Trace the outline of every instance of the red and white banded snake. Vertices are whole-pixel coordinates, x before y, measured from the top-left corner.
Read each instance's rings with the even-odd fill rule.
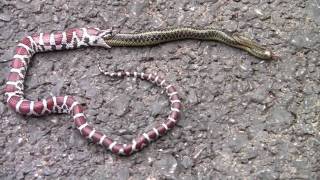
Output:
[[[60,32],[35,34],[24,38],[19,42],[15,50],[15,54],[10,65],[10,70],[4,91],[6,96],[8,106],[16,112],[23,115],[32,116],[39,116],[54,113],[68,113],[72,115],[76,127],[84,137],[92,141],[105,147],[115,154],[124,155],[129,155],[144,148],[148,144],[163,135],[169,130],[172,129],[180,118],[182,105],[178,93],[173,85],[171,85],[163,78],[152,74],[148,74],[141,72],[128,72],[124,71],[112,73],[104,72],[104,75],[122,77],[134,77],[149,81],[165,89],[171,103],[171,111],[167,119],[161,124],[144,133],[140,136],[132,140],[132,143],[128,144],[119,143],[113,140],[87,123],[83,108],[72,96],[53,96],[37,101],[29,100],[24,97],[24,83],[29,63],[32,59],[33,55],[39,52],[53,51],[71,49],[90,46],[98,46],[107,48],[111,48],[104,39],[111,35],[111,30],[101,30],[97,28],[75,28]]]

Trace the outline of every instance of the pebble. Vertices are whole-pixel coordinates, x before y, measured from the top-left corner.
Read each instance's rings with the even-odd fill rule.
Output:
[[[260,171],[259,171],[256,178],[261,179],[270,180],[279,179],[280,174],[277,172],[267,169],[264,170]]]
[[[114,101],[114,103],[112,105],[114,112],[117,116],[122,116],[127,112],[129,107],[129,103],[131,99],[129,96],[123,95],[119,95]]]
[[[280,106],[281,107],[276,107],[272,108],[269,116],[268,117],[267,126],[267,130],[272,132],[277,133],[281,132],[285,130],[291,126],[294,120],[294,118],[291,113],[286,110],[285,108]]]
[[[168,101],[160,100],[162,101],[154,102],[151,106],[151,116],[154,117],[155,117],[160,114],[164,113],[165,109],[168,108],[169,108]]]
[[[137,1],[133,1],[132,12],[134,16],[139,16],[144,12],[143,9],[148,6],[148,3],[150,3],[146,0],[135,0]]]
[[[129,172],[129,168],[127,167],[119,167],[119,171],[117,173],[117,178],[115,178],[121,180],[125,180],[129,179],[129,174],[130,176]]]
[[[77,146],[75,147],[80,147],[87,143],[83,138],[80,134],[79,136],[79,132],[76,131],[78,130],[74,130],[74,132],[72,132],[70,137],[69,138],[67,145],[67,146],[71,148],[72,147]]]
[[[237,133],[237,134],[232,135],[229,141],[228,142],[229,147],[231,148],[233,152],[238,153],[242,148],[246,146],[249,140],[248,141],[248,136],[246,134],[242,133]]]
[[[155,173],[163,176],[167,178],[175,178],[177,173],[178,173],[178,165],[177,161],[172,155],[166,154],[159,160],[154,162],[153,165],[153,171],[155,171]]]
[[[25,3],[29,3],[33,0],[20,0],[21,2]]]
[[[86,97],[93,98],[97,97],[97,95],[99,92],[97,88],[93,87],[91,89],[90,87],[87,91],[86,89]]]
[[[226,21],[226,25],[225,23],[224,29],[227,29],[225,30],[231,33],[233,33],[237,30],[238,26],[237,22],[231,20],[227,22]]]
[[[201,5],[201,3],[210,3],[214,4],[218,2],[218,0],[200,0],[198,1]]]
[[[199,102],[199,98],[198,98],[196,90],[192,89],[190,89],[188,94],[188,98],[187,98],[189,103],[194,104],[200,103]]]
[[[59,23],[59,17],[57,15],[53,15],[52,18],[52,19],[55,23]]]
[[[320,37],[319,33],[312,32],[306,31],[300,31],[298,32],[297,32],[293,35],[292,36],[290,42],[293,45],[298,48],[310,48],[314,47],[315,44],[320,42]]]
[[[0,20],[7,22],[9,22],[11,18],[9,15],[5,14],[1,13],[3,14],[0,14]]]
[[[31,4],[30,9],[31,7],[31,11],[34,13],[38,13],[37,14],[41,12],[42,11],[43,3],[39,0],[34,0]],[[47,14],[47,13],[43,15],[45,16],[49,15]]]
[[[38,141],[43,138],[44,135],[46,135],[46,132],[41,130],[37,128],[35,128],[31,130],[32,132],[32,133],[29,138],[29,143],[33,145],[37,144]]]
[[[56,78],[58,79],[55,79],[55,83],[56,83],[53,87],[51,91],[52,94],[56,96],[60,95],[61,93],[62,87],[63,89],[64,80],[60,78]]]
[[[263,104],[264,100],[267,98],[268,94],[268,92],[267,87],[263,86],[259,86],[261,87],[257,87],[259,88],[253,91],[254,92],[249,93],[249,96],[251,101],[256,103]]]
[[[50,168],[46,167],[48,168],[44,168],[43,173],[44,176],[49,176],[54,174],[58,171],[57,170],[56,168]]]
[[[74,157],[74,159],[80,162],[84,161],[84,160],[88,159],[89,155],[88,152],[77,152],[77,153]]]
[[[1,101],[0,104],[0,114],[2,115],[5,111],[6,107],[5,106]]]
[[[188,168],[192,167],[193,165],[193,160],[188,156],[184,156],[181,161],[182,162],[180,162],[183,167],[187,169]]]
[[[254,148],[247,148],[245,149],[243,154],[244,154],[241,158],[241,162],[244,164],[249,163],[247,162],[254,160],[258,155],[259,157],[259,153],[258,149]]]
[[[306,2],[308,3],[306,12],[307,12],[312,19],[319,25],[320,25],[320,8],[319,4],[320,4],[318,0],[313,0],[315,1],[310,1]]]

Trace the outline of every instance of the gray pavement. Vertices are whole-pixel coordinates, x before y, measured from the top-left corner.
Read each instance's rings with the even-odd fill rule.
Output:
[[[105,68],[109,70],[121,70],[125,69],[158,73],[171,80],[182,96],[184,107],[184,116],[175,129],[140,152],[128,157],[120,157],[112,154],[104,149],[85,140],[73,126],[70,115],[52,115],[38,118],[21,116],[6,107],[3,93],[0,97],[0,116],[1,120],[0,137],[0,179],[88,179],[129,179],[133,180],[148,179],[182,179],[186,180],[227,179],[320,179],[320,149],[319,132],[320,100],[319,93],[320,63],[319,59],[320,33],[320,0],[251,0],[186,0],[176,1],[154,0],[150,1],[144,0],[131,1],[125,0],[92,1],[82,0],[48,0],[0,0],[0,56],[2,60],[11,58],[15,46],[22,37],[38,32],[44,32],[75,27],[91,26],[103,29],[112,28],[118,32],[136,32],[182,26],[203,27],[213,27],[230,32],[239,32],[268,46],[281,56],[282,60],[269,62],[257,59],[240,50],[217,43],[188,40],[163,44],[155,47],[133,48],[113,48],[109,50],[98,48],[90,48],[67,51],[38,54],[33,58],[25,86],[26,97],[32,99],[42,98],[52,95],[72,95],[85,105],[87,116],[90,122],[115,139],[126,142],[163,119],[169,111],[168,102],[162,91],[146,82],[130,79],[113,79],[99,75],[97,65],[99,59]],[[5,77],[8,72],[8,63],[0,64],[0,89],[4,87]]]

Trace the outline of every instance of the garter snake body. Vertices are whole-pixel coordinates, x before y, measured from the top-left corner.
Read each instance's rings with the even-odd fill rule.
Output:
[[[248,52],[252,55],[261,59],[268,60],[273,59],[275,57],[271,51],[253,41],[246,38],[242,36],[235,34],[230,35],[224,32],[214,29],[205,29],[183,28],[178,28],[174,29],[157,31],[152,31],[140,33],[114,34],[105,38],[106,43],[111,46],[148,46],[155,45],[166,42],[187,39],[208,40],[217,41],[243,50]]]

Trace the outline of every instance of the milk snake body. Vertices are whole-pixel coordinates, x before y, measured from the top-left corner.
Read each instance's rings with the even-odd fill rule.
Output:
[[[112,73],[104,72],[104,75],[122,77],[134,77],[149,81],[165,89],[171,103],[171,111],[167,119],[161,124],[155,127],[133,140],[131,144],[124,144],[114,141],[101,132],[97,130],[87,123],[83,108],[72,96],[53,96],[38,101],[34,101],[24,98],[24,82],[28,65],[33,55],[39,52],[43,52],[59,50],[72,49],[89,46],[99,46],[109,48],[110,46],[106,43],[105,39],[111,36],[111,30],[102,30],[95,28],[74,28],[62,32],[48,33],[40,33],[25,37],[20,41],[15,50],[15,54],[12,60],[9,73],[4,91],[7,98],[7,102],[8,106],[18,113],[23,115],[32,116],[39,116],[54,113],[68,113],[72,115],[76,127],[84,137],[89,139],[95,143],[104,146],[112,152],[121,155],[129,155],[134,152],[139,151],[148,144],[163,135],[169,130],[172,129],[180,118],[182,106],[177,92],[174,86],[170,85],[165,79],[156,75],[136,72],[118,72]],[[103,70],[99,67],[101,71]]]

